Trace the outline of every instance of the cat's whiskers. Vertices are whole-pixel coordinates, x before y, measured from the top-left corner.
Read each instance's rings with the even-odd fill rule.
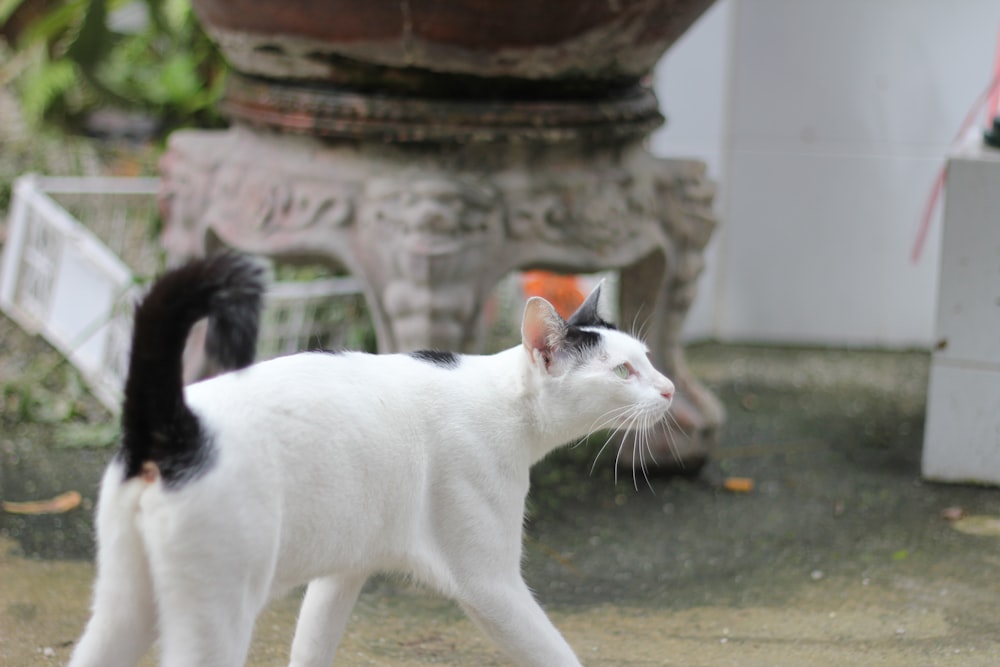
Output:
[[[595,457],[591,470],[592,475],[601,454],[611,441],[612,439],[616,438],[623,427],[619,426],[610,432],[605,442],[600,449]],[[619,444],[618,454],[615,459],[614,472],[614,483],[617,487],[618,462],[620,455],[621,447]]]
[[[632,462],[632,468],[633,486],[636,491],[638,491],[638,487],[635,464],[635,461],[638,455],[641,470],[648,483],[648,477],[646,477],[645,464],[642,455],[641,447],[639,447],[639,442],[642,432],[637,430],[633,429]]]
[[[642,413],[641,409],[636,406],[629,406],[629,409],[622,415],[620,424],[611,434],[605,444],[601,449],[601,451],[610,443],[611,439],[622,433],[615,459],[614,472],[614,482],[617,486],[617,475],[622,452],[624,448],[626,437],[625,433],[629,431],[633,431],[633,443],[636,436],[634,427]],[[635,478],[635,471],[633,465],[633,475],[634,485],[637,486],[637,482]],[[594,466],[596,466],[597,459],[595,456]],[[633,450],[633,460],[634,458],[634,448]],[[602,453],[599,451],[598,456]]]
[[[591,470],[591,475],[596,467],[597,462],[601,454],[614,438],[618,437],[622,430],[627,428],[631,418],[631,414],[636,410],[635,406],[625,406],[616,410],[605,413],[611,416],[601,424],[616,424],[614,429],[610,431],[609,435],[595,457]],[[614,483],[617,485],[618,462],[620,458],[621,448],[621,444],[619,444],[618,452],[615,459],[614,472]]]
[[[618,473],[619,463],[623,447],[623,438],[619,443],[618,450],[617,450],[613,468],[614,468],[614,485],[617,486],[618,480]],[[616,429],[612,436],[618,433],[620,429]]]
[[[627,413],[631,408],[631,406],[621,406],[607,411],[596,417],[586,430],[586,434],[582,436],[573,443],[569,448],[575,448],[588,441],[592,435],[610,428],[620,420],[621,416]]]
[[[667,412],[664,419],[659,420],[658,424],[664,433],[668,446],[670,452],[675,463],[683,470],[685,466],[683,459],[679,455],[677,449],[673,445],[673,437],[676,432],[683,432],[683,430],[672,413]]]
[[[652,428],[653,428],[657,420],[647,416],[644,424],[643,433],[643,444],[650,457],[653,464],[658,464],[652,450],[650,445]],[[645,464],[644,457],[640,450],[640,456],[643,460],[644,465],[643,470],[647,485],[655,496],[655,490],[650,481],[648,474],[648,464]]]
[[[635,408],[633,406],[621,406],[607,411],[595,419],[590,426],[587,434],[591,434],[609,427],[614,424],[624,415]]]
[[[641,457],[641,450],[637,451],[637,447],[641,431],[636,429],[640,415],[638,414],[632,414],[628,431],[632,433],[632,467],[633,487],[638,492],[637,476],[636,475],[635,462],[638,453],[640,459],[640,467],[644,467]],[[619,452],[624,446],[624,437]]]
[[[676,420],[668,413],[664,416],[654,416],[636,406],[627,416],[622,418],[623,423],[610,435],[604,446],[598,453],[598,457],[610,440],[623,431],[632,433],[633,487],[638,491],[638,477],[634,463],[638,458],[639,468],[648,487],[655,495],[655,490],[649,477],[650,463],[657,464],[656,458],[651,446],[652,438],[658,427],[663,429],[668,441],[668,446],[678,464],[683,468],[683,462],[679,460],[676,450],[670,445],[671,428],[667,419],[673,420],[676,425]],[[617,470],[624,448],[627,444],[626,437],[623,433],[615,461],[615,481],[617,485]],[[597,459],[596,456],[591,472],[596,467]],[[649,462],[645,459],[648,452]]]
[[[639,324],[639,318],[642,312],[642,307],[641,305],[633,317],[629,330],[631,335],[638,340],[644,341],[644,336],[643,332],[647,329],[652,316],[652,310]]]
[[[634,410],[634,406],[623,406],[608,411],[603,414],[594,420],[589,430],[590,433],[594,433],[610,427],[615,424],[620,422],[623,416]],[[600,448],[594,459],[590,473],[592,475],[596,467],[598,459],[610,442],[621,429],[620,423],[609,434],[603,445]]]
[[[638,491],[638,477],[634,463],[638,458],[639,470],[651,491],[655,492],[649,477],[649,465],[646,460],[647,452],[652,463],[657,464],[651,445],[651,437],[657,425],[664,420],[660,417],[654,417],[640,407],[632,405],[619,408],[607,412],[592,423],[592,431],[597,431],[606,426],[614,426],[599,449],[593,460],[590,473],[592,475],[601,456],[613,439],[619,439],[614,466],[614,485],[618,484],[618,470],[624,448],[628,445],[628,434],[631,433],[633,487]]]
[[[650,445],[651,439],[651,435],[654,430],[657,423],[663,419],[659,419],[649,418],[645,431],[645,443],[647,451],[653,464],[659,465],[654,453]]]
[[[651,459],[655,462],[650,445],[650,434],[651,428],[656,421],[647,413],[644,412],[637,416],[636,423],[636,427],[633,431],[633,462],[638,454],[641,472],[648,487],[655,495],[655,491],[649,478],[649,472],[645,458],[644,449],[650,453]],[[635,468],[633,464],[633,475],[634,487],[638,491],[637,481],[635,478]],[[641,424],[638,422],[641,418]]]

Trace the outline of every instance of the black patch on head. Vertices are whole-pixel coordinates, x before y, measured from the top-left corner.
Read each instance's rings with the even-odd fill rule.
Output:
[[[565,328],[563,342],[560,348],[561,350],[579,357],[585,355],[593,350],[600,345],[601,337],[599,333],[576,326],[570,325]]]
[[[453,352],[448,351],[430,350],[418,350],[410,353],[410,356],[418,360],[428,362],[443,368],[452,369],[456,368],[459,364],[459,355]]]
[[[614,330],[616,327],[602,318],[599,312],[600,295],[602,290],[603,280],[591,293],[569,318],[566,323],[572,327],[586,327],[610,329]]]
[[[605,320],[597,313],[596,309],[581,309],[576,312],[567,320],[567,324],[571,327],[584,327],[599,328],[613,330],[617,330],[617,327],[612,323]]]

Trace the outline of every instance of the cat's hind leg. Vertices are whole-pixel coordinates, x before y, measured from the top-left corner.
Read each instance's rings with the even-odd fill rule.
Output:
[[[152,565],[158,606],[162,667],[241,667],[246,662],[256,618],[268,600],[267,592],[252,583],[255,578],[244,562],[234,558],[229,562],[215,557],[201,560],[194,558],[177,559],[165,564],[154,561]]]
[[[255,621],[270,597],[276,562],[277,524],[251,495],[232,492],[234,485],[223,483],[216,478],[209,482],[198,479],[179,489],[155,489],[143,498],[144,533],[157,603],[162,667],[242,667],[247,657]]]
[[[104,479],[97,512],[98,574],[95,585],[92,616],[72,655],[69,667],[132,667],[150,647],[155,637],[156,609],[146,551],[135,521],[138,496],[143,487],[141,481],[119,482],[122,472],[120,467],[112,465]]]
[[[309,585],[300,611],[291,651],[290,667],[329,667],[333,661],[334,655],[343,635],[351,611],[368,575],[351,574],[332,576],[314,580]]]

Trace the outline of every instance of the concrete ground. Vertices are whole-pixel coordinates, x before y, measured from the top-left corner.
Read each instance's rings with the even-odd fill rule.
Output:
[[[837,665],[992,665],[1000,663],[1000,529],[1000,490],[921,482],[919,464],[928,362],[927,354],[801,350],[705,345],[688,353],[697,372],[724,399],[730,416],[717,457],[699,477],[645,480],[613,475],[607,451],[590,475],[596,445],[565,450],[536,468],[527,524],[525,572],[530,584],[586,665]],[[85,495],[82,509],[45,517],[0,517],[0,666],[62,664],[84,624],[93,571],[87,519],[103,452],[31,445],[29,435],[0,435],[0,493],[6,500],[50,496],[74,487]],[[337,665],[504,665],[509,664],[452,604],[392,579],[374,580],[359,603],[338,656]],[[276,601],[259,620],[250,665],[285,665],[296,609],[295,597]],[[726,491],[724,481],[731,476],[753,479],[750,493]]]

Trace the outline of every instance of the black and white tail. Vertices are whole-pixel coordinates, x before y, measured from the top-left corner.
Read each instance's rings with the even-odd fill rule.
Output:
[[[123,437],[121,454],[125,465],[125,479],[139,475],[146,463],[154,463],[167,485],[189,477],[209,453],[197,419],[183,400],[183,352],[190,329],[199,319],[210,318],[205,352],[221,367],[232,370],[248,366],[254,360],[264,282],[262,267],[248,257],[232,253],[222,253],[208,258],[196,260],[166,273],[156,281],[136,309],[131,353],[125,390],[122,420]]]

